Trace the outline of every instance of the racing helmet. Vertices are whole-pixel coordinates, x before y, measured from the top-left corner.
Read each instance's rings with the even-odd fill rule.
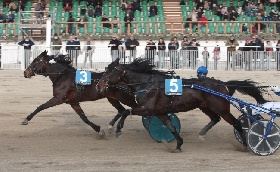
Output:
[[[197,70],[197,77],[200,78],[205,78],[206,77],[208,73],[208,69],[204,66],[200,66]]]

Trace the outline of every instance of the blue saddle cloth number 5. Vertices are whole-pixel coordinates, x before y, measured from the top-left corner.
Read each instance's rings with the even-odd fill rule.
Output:
[[[76,72],[76,83],[82,85],[91,85],[91,73],[90,71],[78,70]]]
[[[168,95],[182,95],[182,80],[180,79],[165,79],[165,94]]]

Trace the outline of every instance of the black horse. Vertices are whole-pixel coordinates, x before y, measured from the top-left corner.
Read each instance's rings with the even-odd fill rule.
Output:
[[[262,97],[261,88],[255,86],[255,82],[246,80],[244,81],[233,81],[223,82],[212,78],[198,79],[183,79],[183,85],[189,85],[184,87],[182,96],[170,97],[166,96],[164,88],[165,84],[164,82],[166,78],[170,77],[169,73],[153,70],[154,65],[151,65],[150,62],[144,59],[137,59],[128,65],[120,65],[118,59],[108,66],[108,70],[104,74],[97,85],[97,89],[101,92],[122,82],[125,82],[127,86],[131,89],[133,93],[137,93],[136,98],[138,105],[137,107],[131,109],[131,113],[134,114],[146,116],[156,115],[170,130],[177,140],[177,145],[176,150],[180,150],[183,143],[183,140],[177,132],[172,123],[167,115],[170,112],[176,113],[177,112],[186,112],[198,108],[208,116],[210,117],[211,122],[202,129],[200,133],[201,135],[205,135],[208,130],[218,122],[219,122],[221,117],[235,128],[239,133],[243,140],[243,144],[246,145],[246,134],[243,132],[241,124],[230,112],[230,103],[226,100],[220,97],[215,96],[205,92],[190,88],[193,83],[219,92],[228,95],[232,95],[237,90],[244,94],[248,94],[256,99],[258,103],[264,103],[267,101]],[[121,120],[125,120],[125,116],[123,116]]]
[[[27,125],[30,120],[39,112],[50,107],[65,103],[69,104],[86,124],[90,125],[97,133],[98,131],[100,137],[104,137],[104,131],[100,130],[100,126],[97,125],[88,120],[80,106],[79,103],[85,101],[93,101],[107,97],[108,101],[119,111],[115,118],[109,123],[112,127],[122,114],[127,112],[125,108],[122,105],[119,100],[121,100],[123,104],[125,104],[132,107],[136,106],[135,98],[124,91],[113,88],[106,92],[101,93],[96,91],[96,84],[103,74],[104,73],[97,73],[91,72],[91,77],[93,81],[91,85],[81,86],[77,85],[75,82],[76,69],[69,65],[72,62],[67,60],[66,56],[61,55],[57,57],[53,56],[48,56],[46,51],[44,51],[36,58],[33,61],[24,72],[24,76],[27,78],[30,78],[36,74],[41,75],[48,76],[53,84],[53,97],[45,103],[39,106],[36,110],[26,117],[22,123],[22,125]],[[122,98],[124,94],[126,98]],[[123,125],[123,122],[118,125]]]

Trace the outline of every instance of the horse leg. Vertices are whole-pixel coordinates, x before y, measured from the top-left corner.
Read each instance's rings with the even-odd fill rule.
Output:
[[[124,122],[127,117],[130,113],[130,111],[129,110],[125,110],[121,115],[121,119],[119,121],[117,125],[116,135],[118,136],[121,135],[121,129],[123,128],[124,124]]]
[[[56,97],[51,98],[50,100],[36,108],[36,110],[29,115],[22,121],[21,125],[26,125],[28,124],[28,120],[29,122],[35,115],[41,111],[50,107],[51,107],[64,103],[64,100]]]
[[[126,110],[121,104],[119,101],[114,99],[108,98],[108,100],[111,104],[113,106],[118,110],[118,113],[112,120],[109,124],[108,129],[109,129],[109,133],[112,133],[114,129],[113,127],[116,121],[121,117],[123,112]]]
[[[220,116],[219,116],[210,110],[211,109],[205,108],[200,108],[202,112],[203,112],[207,115],[208,115],[211,120],[199,133],[199,138],[202,140],[206,139],[205,138],[206,133],[215,125],[221,120]]]
[[[79,104],[71,104],[71,106],[80,117],[84,122],[90,126],[98,133],[100,138],[104,138],[105,134],[106,133],[102,130],[100,130],[100,126],[97,125],[88,120],[88,119],[85,115],[83,110],[81,108]]]
[[[221,117],[227,122],[233,126],[239,133],[242,138],[243,142],[243,145],[246,146],[247,146],[246,137],[246,132],[243,131],[242,127],[241,122],[237,119],[230,113],[221,113]]]
[[[166,114],[162,115],[159,115],[158,118],[164,123],[174,136],[177,141],[177,145],[175,151],[178,152],[176,151],[181,151],[181,145],[183,144],[183,140],[180,136],[170,119]]]

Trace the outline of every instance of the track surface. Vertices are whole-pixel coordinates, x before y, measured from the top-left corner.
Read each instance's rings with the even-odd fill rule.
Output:
[[[209,131],[204,142],[198,139],[198,131],[209,122],[208,117],[198,110],[178,114],[182,125],[181,135],[184,140],[182,153],[169,153],[164,144],[153,141],[141,123],[141,117],[137,116],[127,118],[123,134],[120,138],[107,134],[104,140],[98,139],[96,133],[88,126],[82,122],[69,105],[64,104],[43,111],[33,118],[27,126],[20,125],[21,121],[37,107],[52,97],[52,84],[49,79],[42,76],[36,76],[31,79],[24,79],[23,71],[1,70],[0,75],[0,127],[0,172],[33,171],[47,172],[54,171],[118,171],[122,172],[127,171],[151,171],[161,172],[178,171],[279,171],[280,165],[280,149],[273,155],[264,157],[258,156],[248,151],[243,151],[240,145],[233,135],[233,128],[223,120]],[[233,79],[251,79],[265,85],[280,85],[280,72],[264,71],[245,72],[241,71],[210,71],[210,76],[226,81]],[[82,103],[82,107],[90,120],[106,129],[108,123],[117,111],[110,105],[105,98],[99,101]],[[180,76],[188,78],[195,75],[195,71],[177,71]],[[255,103],[251,98],[235,93],[235,97]],[[280,102],[280,97],[275,96],[270,92],[274,96],[264,96],[268,99]],[[232,107],[232,113],[237,117],[241,114]],[[176,141],[169,143],[174,149]],[[276,121],[280,126],[280,119]]]

